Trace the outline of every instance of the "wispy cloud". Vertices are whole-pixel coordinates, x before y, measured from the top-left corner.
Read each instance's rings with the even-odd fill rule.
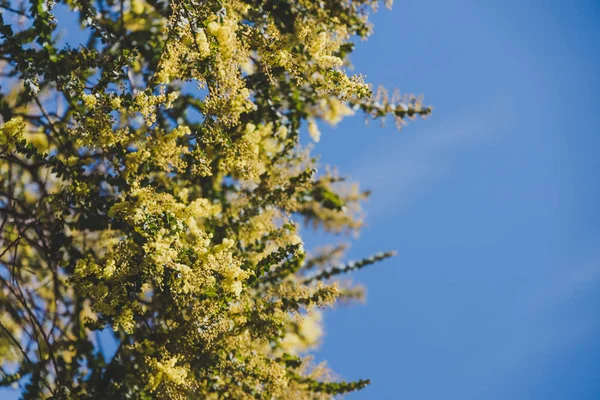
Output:
[[[512,107],[513,102],[504,94],[492,99],[489,103],[462,110],[460,116],[438,121],[432,120],[425,122],[424,132],[417,135],[413,133],[402,133],[413,136],[399,147],[390,146],[382,148],[379,143],[376,151],[370,148],[368,156],[355,164],[361,167],[351,172],[352,177],[362,182],[375,192],[373,203],[369,207],[369,215],[373,218],[388,216],[396,209],[408,206],[431,182],[444,173],[453,154],[467,146],[503,133],[512,125],[516,111]]]
[[[520,312],[525,316],[527,316],[552,309],[554,307],[572,299],[594,287],[597,288],[600,284],[600,254],[595,255],[582,264],[570,266],[555,271],[551,276],[541,277],[539,284],[524,294],[517,305]]]

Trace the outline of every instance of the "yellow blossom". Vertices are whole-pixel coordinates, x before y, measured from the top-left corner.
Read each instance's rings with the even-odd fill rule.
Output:
[[[91,94],[86,94],[82,96],[82,99],[85,106],[90,109],[95,107],[97,103],[97,98],[95,95]]]
[[[315,121],[313,120],[309,120],[308,127],[308,131],[310,136],[314,142],[319,142],[321,134],[319,129]]]
[[[0,147],[8,146],[9,149],[14,146],[23,139],[23,133],[25,129],[25,123],[21,117],[14,117],[5,123],[4,125],[0,126]]]

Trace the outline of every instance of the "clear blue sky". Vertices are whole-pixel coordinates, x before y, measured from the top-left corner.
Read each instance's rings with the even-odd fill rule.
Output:
[[[372,82],[426,95],[426,102],[436,107],[430,120],[411,123],[403,132],[361,124],[361,117],[346,120],[333,130],[322,126],[323,136],[316,149],[324,162],[336,165],[375,192],[366,207],[368,226],[352,247],[349,258],[360,258],[381,250],[398,249],[397,257],[353,275],[368,287],[368,304],[327,312],[325,341],[317,354],[345,379],[371,378],[374,384],[348,399],[600,399],[600,223],[600,159],[597,154],[600,149],[600,4],[594,1],[497,1],[433,0],[426,1],[396,1],[393,12],[382,10],[374,17],[375,33],[367,43],[360,43],[353,59],[357,72],[364,72]],[[308,244],[314,245],[319,238],[311,237]],[[0,391],[1,399],[14,398]]]
[[[348,399],[600,399],[600,208],[600,3],[593,1],[495,1],[437,0],[429,1],[397,1],[392,12],[380,11],[374,19],[376,33],[352,56],[357,71],[365,72],[371,81],[410,92],[424,93],[427,103],[436,106],[431,119],[412,123],[400,134],[391,126],[382,130],[372,123],[367,130],[356,120],[347,120],[334,129],[325,129],[317,149],[324,161],[336,165],[375,192],[367,206],[367,228],[351,249],[353,259],[381,250],[398,249],[398,257],[355,274],[355,279],[368,285],[368,305],[327,312],[326,337],[318,355],[345,379],[372,377],[372,386]]]

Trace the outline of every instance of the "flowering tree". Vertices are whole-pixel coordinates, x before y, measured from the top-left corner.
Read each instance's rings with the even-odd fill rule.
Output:
[[[84,45],[74,48],[61,44],[52,0],[0,1],[0,53],[2,80],[0,95],[0,353],[2,362],[0,385],[20,385],[24,399],[116,399],[261,398],[306,399],[327,398],[364,387],[369,381],[343,382],[334,379],[323,365],[313,365],[307,351],[318,341],[321,328],[318,308],[361,296],[358,288],[335,281],[337,276],[391,256],[387,252],[354,263],[340,264],[344,247],[325,247],[307,255],[298,231],[300,223],[335,234],[360,230],[360,204],[367,194],[331,170],[317,175],[310,149],[299,144],[299,131],[306,125],[313,140],[318,141],[320,120],[333,125],[358,110],[373,118],[393,117],[398,122],[431,112],[415,97],[388,96],[382,89],[375,94],[362,76],[346,74],[353,38],[369,35],[368,13],[378,4],[372,0],[63,0],[63,9],[79,22]],[[118,346],[113,356],[102,349],[99,332],[111,327]]]

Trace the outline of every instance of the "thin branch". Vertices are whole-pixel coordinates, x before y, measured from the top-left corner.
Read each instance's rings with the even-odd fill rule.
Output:
[[[14,8],[12,8],[4,4],[0,4],[0,8],[5,9],[5,10],[19,15],[26,18],[31,19],[32,19],[32,17],[28,15],[27,15],[25,11],[18,10]]]
[[[9,251],[12,246],[18,244],[21,238],[20,234],[14,241],[10,243],[2,253],[0,253],[0,258],[1,258]]]

